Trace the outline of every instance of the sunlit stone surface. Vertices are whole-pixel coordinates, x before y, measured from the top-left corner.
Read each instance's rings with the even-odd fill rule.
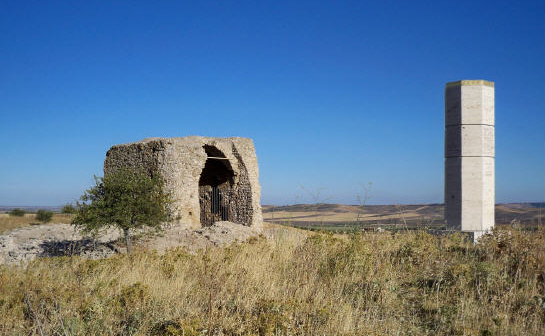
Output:
[[[474,232],[476,237],[494,227],[495,182],[494,161],[495,150],[494,145],[494,83],[482,80],[464,80],[447,83],[445,91],[445,218],[448,229]]]

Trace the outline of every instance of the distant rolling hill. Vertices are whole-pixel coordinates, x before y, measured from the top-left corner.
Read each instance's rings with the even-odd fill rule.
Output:
[[[263,217],[266,222],[283,223],[289,223],[295,226],[322,225],[342,225],[354,223],[383,225],[394,224],[437,226],[443,225],[443,204],[399,205],[368,205],[361,207],[357,205],[329,204],[294,204],[296,205],[277,206],[263,205]],[[515,222],[526,225],[536,225],[540,223],[545,223],[545,203],[505,203],[496,205],[496,224],[509,224]],[[45,209],[60,213],[61,206],[0,206],[0,212],[7,212],[14,208],[20,208],[28,212],[34,212],[40,209]]]
[[[62,208],[62,206],[0,206],[0,212],[7,212],[17,208],[20,209],[24,210],[27,212],[35,212],[40,209],[50,210],[51,211],[56,212],[60,212]]]
[[[297,205],[277,206],[263,205],[263,215],[266,222],[286,223],[296,226],[338,226],[357,223],[364,225],[394,225],[405,224],[411,226],[423,225],[428,226],[439,226],[444,225],[443,216],[444,208],[443,204],[401,205],[368,205],[361,207],[357,205],[327,204],[295,204]],[[496,224],[509,224],[515,222],[526,225],[536,225],[540,223],[545,223],[545,203],[508,203],[496,205]]]

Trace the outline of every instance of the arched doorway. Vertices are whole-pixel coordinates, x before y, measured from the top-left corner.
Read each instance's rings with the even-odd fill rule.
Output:
[[[207,159],[199,180],[199,188],[200,218],[202,226],[209,226],[218,221],[232,221],[233,215],[231,208],[231,204],[234,180],[234,172],[229,161],[221,151],[214,146],[206,145],[203,147],[207,155]]]

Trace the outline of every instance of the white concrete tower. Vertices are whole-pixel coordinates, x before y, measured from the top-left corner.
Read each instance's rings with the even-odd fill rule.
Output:
[[[462,80],[454,82],[447,83],[445,90],[445,218],[448,229],[473,232],[474,240],[495,225],[495,174],[494,101],[494,83],[483,80]]]

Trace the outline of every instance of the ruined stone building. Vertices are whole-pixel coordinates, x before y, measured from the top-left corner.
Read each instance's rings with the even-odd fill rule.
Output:
[[[150,138],[137,142],[112,146],[107,153],[104,165],[105,175],[122,167],[142,168],[151,174],[158,173],[164,178],[166,190],[173,196],[174,202],[171,208],[171,214],[178,224],[194,228],[211,225],[217,221],[229,221],[256,228],[261,228],[262,220],[260,201],[260,186],[258,180],[258,166],[253,143],[251,139],[234,137],[230,138],[219,138],[191,136],[171,138]]]

